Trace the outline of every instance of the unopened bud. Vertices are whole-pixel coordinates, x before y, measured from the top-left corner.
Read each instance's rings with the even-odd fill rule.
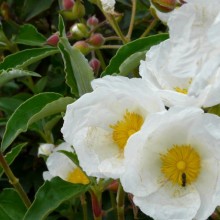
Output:
[[[87,41],[89,44],[95,47],[99,47],[103,45],[105,41],[105,39],[102,34],[98,33],[96,33],[92,35]]]
[[[161,12],[162,12],[166,13],[171,11],[175,9],[177,3],[176,0],[151,0],[152,3],[156,8],[157,9]]]
[[[82,4],[80,0],[76,0],[74,6],[72,7],[72,11],[74,15],[75,19],[77,19],[82,18],[85,14],[85,8],[83,4]]]
[[[79,51],[85,55],[87,55],[91,50],[88,44],[84,41],[78,41],[72,46],[78,49]]]
[[[94,73],[98,73],[101,65],[99,60],[95,58],[92,58],[89,63],[89,64],[92,68]]]
[[[40,145],[38,149],[38,156],[41,155],[49,156],[53,151],[53,149],[56,147],[52,144],[44,143],[45,144],[40,144]]]
[[[49,37],[46,41],[47,44],[52,46],[56,46],[59,41],[59,37],[58,33],[55,33]]]
[[[88,17],[87,24],[91,29],[98,25],[99,21],[96,17],[97,16],[93,16],[89,18]]]
[[[89,36],[89,31],[87,27],[87,26],[82,23],[76,23],[78,24],[74,24],[70,29],[70,33],[72,34],[72,38],[75,39],[79,40],[83,38],[85,38]]]
[[[72,9],[74,5],[74,1],[72,0],[63,0],[63,8],[66,10],[71,10]]]
[[[9,14],[10,11],[9,4],[5,2],[4,1],[1,5],[0,10],[2,16],[4,20],[7,20],[5,21],[9,20],[10,16],[10,12]]]

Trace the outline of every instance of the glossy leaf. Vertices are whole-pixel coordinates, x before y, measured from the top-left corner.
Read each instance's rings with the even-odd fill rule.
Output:
[[[127,76],[128,74],[129,73],[134,69],[140,65],[140,60],[144,59],[145,57],[146,51],[141,51],[143,52],[138,52],[133,54],[130,56],[120,65],[119,70],[119,75]]]
[[[22,201],[15,190],[13,189],[5,189],[1,192],[0,197],[0,219],[3,220],[22,220],[24,215],[26,211],[26,208]]]
[[[31,76],[40,77],[41,75],[37,73],[25,70],[17,69],[10,69],[6,71],[3,70],[0,75],[0,87],[1,87],[6,83],[11,80],[15,78],[27,76]]]
[[[71,92],[76,95],[76,86],[77,84],[78,92],[79,96],[82,96],[84,94],[92,91],[91,82],[94,79],[93,72],[88,62],[88,61],[80,51],[69,44],[69,42],[64,33],[65,31],[63,21],[61,15],[60,18],[60,22],[59,26],[60,30],[60,35],[59,48],[64,62],[65,68],[66,77],[66,81],[68,85],[71,89]]]
[[[5,158],[9,166],[11,163],[12,163],[19,154],[23,148],[25,146],[26,146],[27,143],[22,143],[24,144],[20,144],[15,147],[9,152],[5,155]],[[3,170],[1,166],[0,168],[0,176],[2,175],[4,171]]]
[[[55,48],[48,47],[44,48],[41,48],[27,49],[10,55],[5,58],[1,64],[0,62],[0,70],[6,70],[10,68],[24,68],[28,66],[29,65],[41,60],[46,57],[58,53],[58,50]]]
[[[52,4],[54,0],[38,0],[36,3],[36,0],[26,0],[24,3],[24,9],[23,7],[24,14],[24,18],[27,20],[29,20],[34,17],[38,15],[49,8]]]
[[[46,42],[46,38],[41,34],[40,34],[34,26],[30,24],[26,24],[22,26],[21,26],[19,30],[18,34],[15,39],[14,41],[19,44],[21,44],[33,46],[41,46]]]
[[[24,220],[32,220],[45,219],[48,215],[50,213],[60,205],[64,201],[74,197],[78,196],[82,193],[88,190],[89,185],[75,184],[70,183],[63,180],[58,177],[54,177],[51,181],[47,181],[42,185],[38,191],[35,196],[35,199],[32,205],[25,215]]]
[[[7,148],[15,139],[21,132],[25,132],[28,128],[28,126],[37,121],[43,118],[60,112],[64,112],[66,108],[67,104],[73,103],[73,99],[69,97],[62,97],[60,94],[56,93],[49,92],[45,92],[34,96],[22,103],[10,117],[6,126],[5,132],[3,136],[2,144],[1,145],[2,151],[6,150]]]
[[[121,47],[117,52],[115,56],[111,59],[110,63],[105,70],[106,71],[103,71],[101,75],[103,76],[108,75],[110,75],[114,73],[120,73],[119,68],[124,61],[130,56],[135,53],[144,51],[149,50],[151,46],[158,44],[168,38],[168,34],[160,34],[158,35],[150,36],[148,37],[139,39],[131,42]]]

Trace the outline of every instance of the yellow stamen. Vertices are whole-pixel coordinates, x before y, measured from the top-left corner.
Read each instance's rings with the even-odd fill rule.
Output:
[[[72,172],[71,171],[68,175],[66,180],[69,182],[76,184],[79,183],[86,185],[87,184],[90,182],[88,178],[84,173],[78,166],[77,168],[75,168]]]
[[[200,160],[200,155],[189,145],[173,145],[173,147],[168,150],[166,154],[161,154],[161,163],[162,161],[161,172],[164,174],[165,178],[172,182],[173,184],[177,184],[181,186],[183,186],[191,184],[191,183],[196,181],[199,175],[201,167]]]
[[[188,89],[182,88],[184,89],[177,87],[173,88],[176,89],[174,90],[180,93],[187,94],[188,93]]]
[[[133,112],[130,112],[126,111],[123,120],[119,121],[115,124],[110,126],[113,130],[112,137],[115,143],[118,145],[119,149],[123,150],[126,144],[129,137],[133,134],[140,130],[144,120],[143,120],[142,116]]]

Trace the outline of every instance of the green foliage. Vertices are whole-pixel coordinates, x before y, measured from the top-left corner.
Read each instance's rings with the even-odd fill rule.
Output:
[[[45,219],[48,215],[50,213],[56,208],[63,202],[71,198],[78,196],[87,190],[88,190],[89,185],[74,184],[67,182],[63,180],[58,177],[54,177],[51,181],[46,181],[43,186],[42,185],[36,194],[35,199],[32,205],[25,215],[24,220],[30,220]]]
[[[21,199],[17,193],[14,189],[5,189],[1,192],[0,197],[0,219],[5,220],[22,220],[24,215],[26,211],[26,208],[23,203]]]
[[[27,76],[32,76],[39,77],[41,76],[37,73],[25,70],[17,69],[10,69],[6,71],[3,70],[0,75],[0,88],[6,83],[11,80],[15,78]]]
[[[24,68],[48,56],[58,53],[58,51],[56,48],[44,47],[46,48],[41,48],[27,49],[10,55],[6,57],[2,63],[0,65],[0,70],[7,70],[10,68]]]
[[[22,132],[26,131],[28,128],[28,126],[37,121],[45,117],[58,113],[65,111],[66,105],[71,103],[72,99],[67,97],[68,98],[62,98],[61,94],[53,93],[45,93],[47,92],[40,94],[34,96],[26,101],[20,105],[12,115],[8,121],[1,145],[2,151],[5,151],[18,135]]]
[[[62,55],[65,67],[66,77],[66,81],[67,85],[71,88],[72,93],[77,96],[77,95],[81,96],[86,93],[92,91],[91,85],[90,82],[94,79],[92,70],[88,62],[83,55],[79,50],[73,47],[71,47],[67,39],[63,33],[64,31],[65,33],[64,24],[61,15],[60,18],[60,35],[61,35],[59,44],[59,48]],[[77,89],[78,87],[78,92],[77,94]],[[76,87],[77,84],[77,88]]]
[[[26,24],[22,26],[21,26],[19,30],[18,34],[15,39],[14,41],[19,44],[23,44],[33,46],[42,46],[44,45],[46,41],[46,37],[41,34],[37,31],[36,27],[30,24]],[[31,39],[30,37],[31,35]]]
[[[168,34],[161,34],[159,35],[151,36],[144,38],[138,39],[127,44],[123,46],[118,50],[116,54],[111,60],[109,64],[106,69],[102,72],[102,76],[114,74],[112,73],[118,73],[121,75],[127,75],[127,73],[133,69],[138,66],[139,62],[144,56],[144,55],[148,49],[149,50],[151,46],[158,44],[168,38]],[[125,65],[132,59],[134,59],[130,64],[129,62],[129,67]],[[128,58],[132,56],[130,59]]]

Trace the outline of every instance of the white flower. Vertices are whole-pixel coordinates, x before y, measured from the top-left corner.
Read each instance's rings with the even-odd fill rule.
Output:
[[[115,0],[101,0],[102,7],[105,12],[110,13],[114,13],[115,2],[116,4]]]
[[[201,220],[208,218],[220,202],[220,135],[220,118],[216,115],[203,113],[202,109],[190,107],[187,108],[173,107],[166,112],[156,113],[143,125],[141,131],[135,134],[128,142],[125,152],[125,172],[121,179],[124,189],[134,195],[134,203],[139,206],[142,211],[156,220],[162,220],[166,219],[173,220],[190,220],[194,219]]]
[[[170,39],[165,41],[158,45],[151,48],[146,55],[146,60],[141,62],[140,69],[140,74],[154,90],[158,91],[167,106],[180,105],[188,106],[191,105],[209,107],[220,103],[220,96],[216,95],[220,92],[219,74],[220,56],[220,48],[216,44],[220,39],[220,35],[215,27],[219,25],[220,15],[220,2],[217,0],[211,0],[208,4],[206,0],[190,0],[178,9],[174,10],[168,21]]]
[[[89,180],[79,167],[78,167],[74,164],[72,160],[71,160],[65,155],[61,152],[57,151],[64,150],[69,152],[73,152],[73,150],[70,145],[64,142],[54,149],[53,153],[49,156],[46,162],[46,163],[48,170],[43,173],[43,176],[45,180],[49,180],[54,177],[58,176],[64,180],[69,181],[67,182],[75,183],[88,184]]]
[[[123,167],[124,154],[123,154],[127,141],[132,134],[140,130],[143,123],[151,113],[165,110],[162,102],[152,91],[148,89],[145,83],[142,79],[130,79],[123,77],[107,76],[103,78],[92,81],[93,92],[89,94],[86,94],[72,104],[67,106],[67,110],[64,119],[64,124],[61,131],[62,131],[65,141],[73,145],[76,152],[82,168],[89,176],[118,178],[124,170]]]
[[[53,145],[55,144],[44,143],[40,144],[40,145],[38,149],[38,156],[41,155],[49,156],[52,152],[55,146]]]

